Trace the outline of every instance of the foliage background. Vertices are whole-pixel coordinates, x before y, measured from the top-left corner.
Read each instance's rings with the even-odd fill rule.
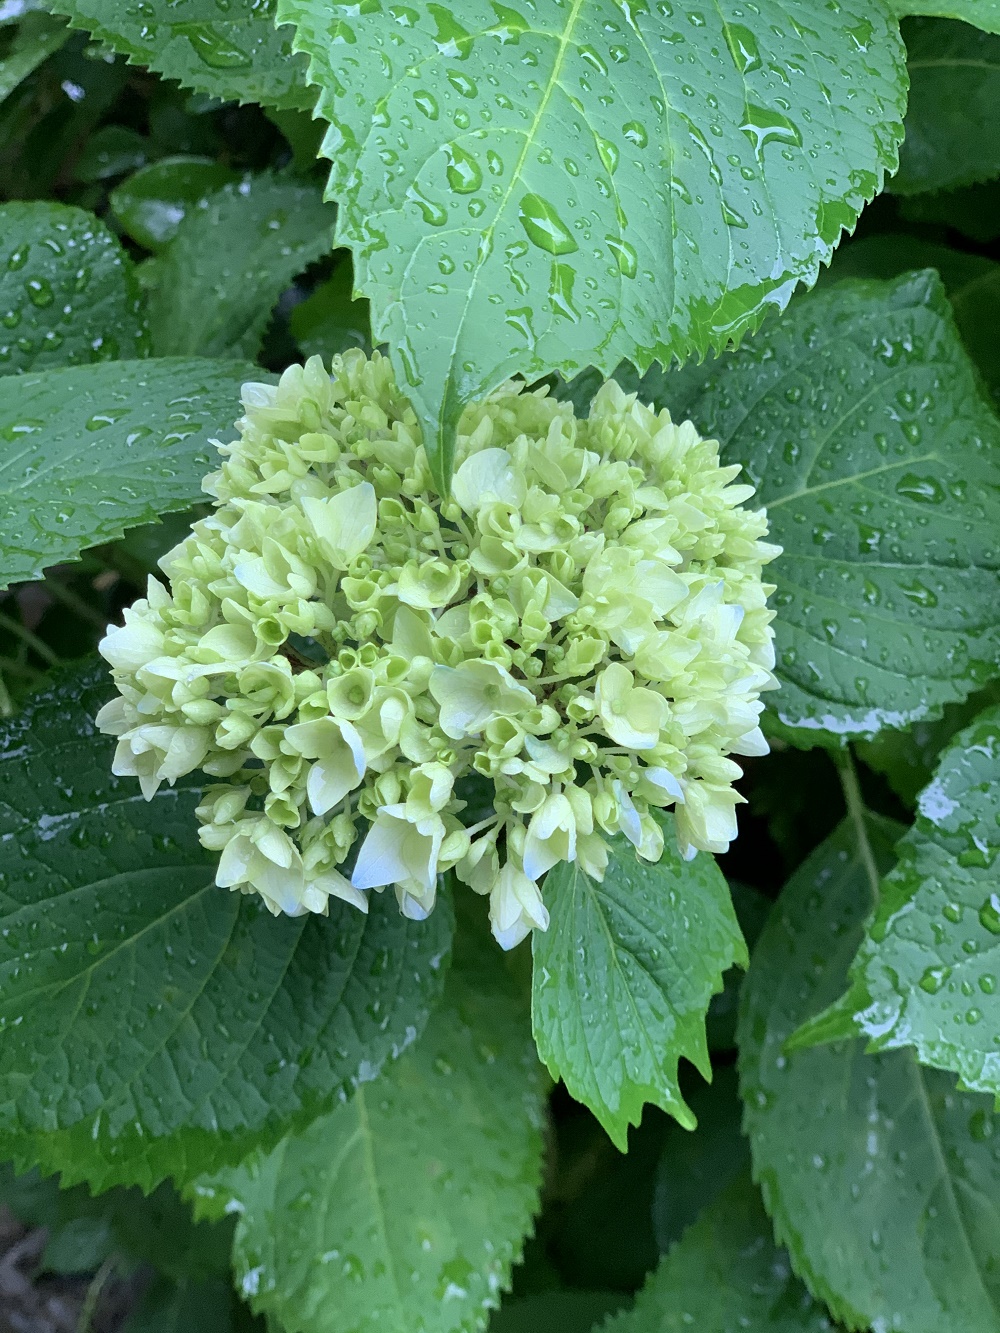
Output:
[[[886,4],[786,6],[582,5],[282,4],[280,30],[267,3],[62,0],[51,8],[0,1],[0,782],[0,1194],[29,1223],[50,1228],[43,1267],[62,1274],[157,1269],[129,1329],[492,1330],[496,1333],[659,1330],[1000,1329],[997,1095],[1000,907],[992,875],[998,834],[1000,401],[1000,10],[994,0],[901,4],[902,36]],[[738,938],[723,928],[725,887],[708,857],[669,872],[674,901],[618,864],[606,885],[560,884],[551,933],[535,946],[534,1033],[555,1085],[534,1055],[528,949],[499,960],[461,897],[419,929],[377,909],[370,921],[272,922],[210,887],[211,869],[190,836],[193,789],[164,793],[148,808],[108,774],[109,750],[88,722],[109,689],[92,650],[190,520],[214,436],[226,437],[243,380],[372,341],[389,343],[445,480],[449,429],[462,402],[511,372],[547,376],[583,408],[601,374],[618,378],[716,437],[756,484],[786,555],[776,568],[780,691],[769,714],[774,753],[748,763],[740,839],[720,863],[753,961],[743,982]],[[634,1030],[607,1040],[608,990],[587,987],[600,966],[620,984],[617,1003],[646,1003]],[[671,949],[666,964],[625,939],[623,902]],[[473,133],[460,116],[489,95],[492,118]],[[543,972],[584,997],[540,993]],[[420,76],[394,83],[393,62],[415,61]],[[521,135],[513,193],[506,142]]]

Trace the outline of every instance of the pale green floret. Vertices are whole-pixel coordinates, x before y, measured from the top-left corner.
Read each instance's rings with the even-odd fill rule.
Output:
[[[218,505],[161,563],[170,591],[156,580],[101,644],[122,695],[100,712],[100,727],[119,737],[113,770],[139,779],[144,795],[200,767],[214,779],[197,811],[204,845],[220,853],[217,884],[259,894],[273,913],[326,912],[331,895],[366,910],[368,892],[393,885],[403,913],[418,920],[432,910],[439,873],[449,870],[489,900],[493,932],[505,949],[549,923],[540,881],[559,862],[573,862],[599,880],[608,864],[608,837],[621,833],[651,862],[663,853],[663,832],[650,810],[673,807],[681,852],[724,852],[735,834],[737,755],[764,754],[759,693],[774,686],[771,618],[761,569],[779,550],[765,542],[766,514],[742,509],[753,488],[733,484],[739,468],[719,466],[718,445],[606,383],[583,421],[563,402],[509,384],[466,412],[460,424],[452,496],[436,499],[414,412],[394,384],[387,360],[349,351],[326,373],[318,357],[285,372],[278,386],[245,385],[239,440],[221,448],[223,466],[204,483]],[[487,782],[486,816],[470,826],[463,795]]]

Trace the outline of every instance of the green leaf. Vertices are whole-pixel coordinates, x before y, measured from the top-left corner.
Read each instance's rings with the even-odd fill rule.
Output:
[[[1000,1075],[996,1053],[1000,1043],[1000,905],[994,862],[1000,846],[997,812],[1000,807],[1000,708],[989,709],[956,737],[943,754],[932,781],[919,795],[916,823],[898,845],[899,864],[881,883],[877,908],[851,969],[851,988],[833,1007],[842,1027],[868,1037],[868,1049],[879,1051],[913,1047],[920,1063],[956,1072],[965,1088],[1000,1095]]]
[[[482,1329],[506,1285],[537,1206],[541,1172],[543,1087],[524,1008],[514,997],[492,940],[478,958],[457,959],[442,1002],[415,1048],[325,1118],[237,1168],[195,1186],[201,1208],[239,1212],[234,1251],[239,1287],[255,1308],[273,1315],[287,1333],[446,1333]]]
[[[843,247],[838,253],[829,273],[829,281],[850,277],[865,278],[892,278],[914,269],[935,267],[944,282],[963,343],[993,394],[1000,400],[1000,362],[995,335],[996,311],[1000,296],[1000,264],[981,255],[971,254],[902,234],[891,233],[867,237]]]
[[[732,967],[724,976],[724,989],[712,998],[706,1019],[706,1028],[709,1047],[713,1051],[728,1051],[735,1047],[735,1029],[739,995],[743,979],[743,971]],[[752,950],[771,908],[771,901],[754,888],[731,880],[729,887],[739,926],[748,950]]]
[[[793,1276],[786,1253],[772,1245],[770,1224],[747,1173],[742,1175],[711,1204],[649,1278],[637,1297],[634,1309],[603,1324],[602,1333],[683,1333],[692,1328],[719,1333],[824,1333],[832,1327],[824,1311]]]
[[[50,202],[14,202],[0,207],[0,376],[112,359],[146,356],[149,344],[140,291],[131,262],[113,235],[95,216],[77,208]]]
[[[690,863],[680,860],[671,817],[665,817],[665,849],[658,865],[640,861],[624,838],[616,838],[604,881],[596,883],[573,864],[561,863],[546,878],[546,899],[551,918],[547,932],[534,932],[532,1018],[538,1051],[554,1078],[562,1078],[570,1094],[590,1108],[620,1150],[626,1150],[628,1125],[639,1123],[646,1101],[659,1105],[691,1129],[695,1122],[677,1083],[677,1063],[683,1055],[709,1080],[712,1076],[705,1032],[705,1016],[712,995],[722,989],[723,974],[733,963],[746,966],[746,951],[724,877],[710,854],[700,852]]]
[[[252,357],[258,352],[274,303],[293,280],[309,264],[329,251],[334,210],[323,203],[319,189],[290,177],[263,174],[223,188],[201,200],[184,217],[158,263],[155,288],[150,297],[150,321],[157,355],[186,355]]]
[[[890,6],[900,18],[913,15],[934,16],[962,20],[987,32],[1000,33],[1000,0],[889,0]]]
[[[729,1065],[716,1070],[712,1085],[697,1088],[691,1097],[692,1108],[698,1119],[697,1129],[692,1134],[676,1125],[670,1127],[655,1174],[652,1214],[658,1248],[664,1254],[676,1243],[705,1207],[711,1205],[733,1180],[750,1167],[749,1145],[741,1130],[742,1107],[739,1098],[735,1066]]]
[[[233,1333],[244,1326],[235,1309],[236,1303],[228,1283],[221,1279],[200,1283],[185,1281],[176,1283],[164,1278],[158,1278],[152,1283],[139,1304],[122,1327],[121,1333]]]
[[[201,480],[211,466],[209,441],[228,432],[240,411],[239,388],[248,379],[270,378],[246,363],[167,359],[107,363],[0,379],[0,586],[36,578],[53,563],[76,559],[83,548],[119,537],[127,527],[154,520],[160,513],[187,508],[201,497]]]
[[[353,277],[351,262],[345,257],[338,265],[332,276],[292,310],[289,322],[291,332],[305,357],[319,354],[328,365],[331,357],[352,347],[371,348],[371,334],[370,315],[367,301],[353,298]]]
[[[20,21],[6,40],[0,39],[0,103],[4,100],[23,80],[47,58],[61,47],[69,35],[67,27],[62,21],[42,12],[28,12]]]
[[[946,706],[940,719],[915,725],[906,732],[886,730],[872,741],[859,743],[857,753],[869,768],[885,776],[893,790],[910,809],[915,805],[920,791],[930,782],[938,756],[954,735],[990,705],[1000,703],[1000,682],[994,682],[984,690],[977,692],[961,703]]]
[[[560,1290],[542,1293],[522,1299],[505,1302],[489,1323],[489,1333],[590,1333],[604,1317],[628,1302],[620,1292]]]
[[[960,344],[942,286],[934,273],[924,272],[889,283],[844,283],[800,299],[789,313],[745,348],[721,360],[691,412],[696,424],[721,440],[724,463],[742,463],[769,515],[770,538],[784,547],[784,556],[773,565],[777,671],[783,689],[768,701],[775,721],[795,743],[833,745],[939,715],[942,704],[963,698],[994,673],[1000,660],[1000,549],[1000,424],[979,392],[973,367]]]
[[[914,19],[905,26],[911,87],[906,122],[906,138],[900,150],[900,170],[892,181],[892,190],[901,195],[960,187],[1000,175],[1000,122],[995,111],[1000,102],[1000,36],[986,34],[966,24],[942,19]]]
[[[1000,1176],[990,1099],[954,1091],[954,1077],[920,1067],[909,1051],[866,1056],[861,1040],[788,1053],[789,1034],[843,991],[847,968],[857,949],[879,872],[889,869],[899,825],[868,815],[861,824],[848,820],[807,859],[788,883],[755,950],[744,989],[740,1031],[740,1076],[755,1171],[779,1241],[788,1245],[795,1268],[849,1328],[899,1329],[909,1333],[994,1333],[1000,1323],[1000,1234],[996,1205]]]
[[[184,156],[170,156],[144,167],[114,189],[108,198],[112,212],[130,237],[146,249],[156,252],[173,239],[186,213],[222,187],[238,180],[237,173],[213,159]]]
[[[900,201],[900,214],[906,221],[942,225],[951,227],[982,245],[1000,237],[1000,179],[955,190],[909,196]]]
[[[404,920],[388,898],[375,898],[368,917],[338,903],[326,919],[272,919],[258,901],[215,888],[211,858],[198,845],[194,808],[199,794],[189,780],[145,803],[131,782],[109,774],[114,743],[95,734],[93,714],[111,692],[102,666],[54,685],[0,731],[0,1025],[5,1053],[0,1078],[0,1150],[20,1163],[63,1172],[63,1183],[154,1185],[168,1174],[186,1180],[314,1118],[417,1036],[438,993],[450,936],[449,912],[441,909],[420,925]]]
[[[184,86],[227,101],[255,102],[270,106],[311,108],[316,96],[305,85],[305,62],[291,52],[288,30],[275,31],[273,0],[229,0],[224,7],[215,0],[144,0],[143,5],[127,5],[118,0],[51,0],[50,7],[130,59],[130,63],[145,65],[164,77],[177,80]]]
[[[852,0],[791,19],[781,0],[762,0],[751,21],[730,1],[683,13],[666,4],[624,5],[613,0],[527,0],[513,7],[483,0],[398,6],[279,0],[278,18],[297,24],[296,45],[311,57],[310,79],[320,86],[319,112],[332,124],[323,149],[333,163],[329,189],[340,205],[337,238],[354,249],[359,290],[371,299],[375,341],[388,343],[420,419],[439,485],[446,488],[452,464],[454,426],[463,404],[517,372],[530,380],[556,368],[571,374],[592,363],[609,375],[623,357],[642,367],[722,346],[758,324],[766,306],[784,306],[798,280],[809,280],[895,164],[904,104],[903,51],[896,25],[883,6]]]

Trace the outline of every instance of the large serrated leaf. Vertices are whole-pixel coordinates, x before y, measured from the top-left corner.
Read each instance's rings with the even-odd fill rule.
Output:
[[[911,88],[905,126],[907,135],[900,151],[900,170],[892,181],[892,191],[904,195],[964,186],[1000,175],[1000,119],[996,114],[1000,99],[1000,35],[983,33],[965,23],[934,19],[915,19],[905,25]]]
[[[0,103],[36,68],[64,44],[68,35],[67,27],[60,20],[41,12],[34,11],[25,13],[8,39],[6,33],[0,39]],[[5,26],[0,16],[0,29]]]
[[[832,1327],[825,1311],[800,1284],[791,1271],[787,1254],[772,1243],[770,1223],[747,1172],[734,1181],[704,1212],[649,1277],[637,1297],[634,1309],[605,1322],[601,1333],[685,1333],[692,1328],[709,1333],[824,1333]]]
[[[956,1072],[967,1089],[1000,1095],[1000,901],[994,863],[1000,848],[1000,708],[992,708],[956,736],[943,754],[930,784],[920,793],[916,822],[897,848],[899,864],[881,883],[878,906],[851,969],[851,986],[845,995],[815,1021],[815,1031],[868,1037],[868,1050],[881,1051],[912,1047],[921,1063]]]
[[[420,417],[440,486],[450,476],[455,422],[463,404],[515,372],[528,377],[596,365],[609,374],[623,357],[643,367],[723,345],[757,324],[766,306],[784,306],[798,280],[809,280],[895,164],[906,95],[898,27],[880,0],[813,6],[794,14],[779,0],[763,0],[753,11],[732,2],[697,7],[605,0],[523,0],[514,6],[481,0],[393,5],[279,0],[278,18],[297,24],[296,47],[311,56],[310,79],[320,86],[319,112],[332,123],[323,150],[333,163],[329,192],[339,202],[338,241],[353,247],[359,289],[371,299],[375,339],[389,342],[403,383]]]
[[[234,1251],[239,1286],[255,1308],[274,1316],[287,1333],[467,1333],[482,1329],[506,1286],[537,1206],[541,1175],[543,1076],[531,1040],[526,1009],[515,997],[491,940],[478,958],[457,959],[442,1003],[414,1048],[330,1115],[238,1168],[195,1184],[202,1210],[239,1212]]]
[[[788,1246],[795,1269],[848,1328],[898,1329],[910,1333],[995,1333],[1000,1324],[1000,1172],[991,1099],[956,1092],[952,1076],[920,1067],[910,1052],[866,1056],[860,1040],[789,1053],[785,1044],[792,1031],[843,991],[847,968],[857,948],[878,875],[889,868],[899,825],[861,814],[856,822],[848,820],[802,864],[785,888],[754,953],[744,989],[740,1029],[740,1076],[755,1171],[779,1241]]]
[[[77,208],[50,202],[13,202],[0,207],[0,376],[111,359],[141,357],[148,353],[149,343],[141,294],[132,263],[110,231],[95,216]]]
[[[225,186],[201,201],[186,214],[156,265],[155,286],[150,298],[150,319],[155,353],[162,356],[185,355],[255,357],[278,297],[307,265],[330,251],[334,210],[323,202],[319,189],[290,177],[264,174]]]
[[[597,883],[575,865],[561,863],[545,879],[545,898],[551,915],[548,931],[533,933],[533,1030],[540,1055],[555,1078],[562,1078],[572,1096],[588,1105],[618,1147],[626,1150],[628,1126],[639,1122],[645,1102],[658,1104],[691,1128],[695,1122],[682,1097],[677,1078],[679,1058],[689,1059],[707,1079],[712,1076],[704,1023],[711,996],[722,990],[724,972],[734,964],[746,966],[746,950],[724,877],[710,854],[700,853],[690,862],[682,861],[676,845],[672,817],[667,816],[664,854],[657,865],[640,861],[625,838],[616,838],[604,881]]]
[[[215,888],[212,860],[198,845],[194,810],[199,794],[189,779],[145,802],[132,781],[109,774],[114,743],[96,734],[92,716],[112,691],[102,666],[54,685],[0,731],[0,1019],[4,1056],[0,1073],[0,1154],[63,1173],[63,1183],[154,1185],[169,1174],[183,1181],[313,1118],[417,1036],[440,989],[451,926],[446,906],[419,925],[402,919],[391,899],[375,898],[368,917],[338,902],[327,919],[272,919],[258,900]]]
[[[183,86],[227,101],[258,102],[266,106],[310,109],[316,97],[305,85],[305,62],[292,53],[288,31],[275,31],[273,0],[158,0],[145,0],[140,4],[126,4],[118,0],[51,0],[50,7],[127,57],[131,63],[145,65],[165,77],[178,80]]]
[[[76,559],[84,548],[119,537],[126,528],[153,521],[164,512],[185,509],[203,497],[200,482],[211,466],[211,439],[231,432],[231,424],[240,412],[240,387],[245,380],[270,378],[252,366],[241,362],[170,358],[75,367],[0,379],[0,587],[38,577],[50,564]]]
[[[926,271],[889,283],[845,283],[800,299],[780,322],[708,372],[706,390],[688,407],[698,427],[720,438],[724,462],[742,464],[769,516],[769,538],[785,548],[773,569],[777,668],[783,689],[769,700],[772,715],[796,743],[834,745],[939,715],[942,704],[963,698],[996,672],[1000,657],[1000,423],[981,394],[938,277]]]
[[[963,20],[987,32],[1000,33],[1000,0],[889,0],[890,5],[901,18],[914,15],[933,16]]]

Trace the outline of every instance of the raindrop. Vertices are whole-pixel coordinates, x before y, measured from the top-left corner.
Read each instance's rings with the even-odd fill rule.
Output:
[[[753,33],[743,25],[726,23],[725,28],[725,35],[728,47],[738,70],[743,75],[761,68],[761,58],[758,43]]]
[[[945,984],[951,973],[951,968],[942,966],[933,966],[926,969],[919,981],[920,988],[929,994],[937,994]]]
[[[537,194],[528,194],[522,199],[518,216],[529,239],[537,246],[548,253],[561,256],[575,252],[578,248],[577,242],[559,216],[552,204]]]
[[[51,284],[44,278],[29,279],[25,284],[29,299],[34,305],[40,308],[45,308],[51,305],[55,298]]]
[[[483,178],[481,169],[476,161],[467,151],[455,144],[448,144],[443,147],[448,159],[446,173],[449,187],[458,194],[471,194],[481,187]]]
[[[648,131],[642,123],[637,121],[629,121],[623,125],[622,132],[625,139],[636,147],[645,148],[648,143]]]
[[[1000,895],[993,893],[985,903],[979,909],[979,919],[982,926],[992,934],[1000,936]]]
[[[605,237],[605,241],[615,260],[621,274],[627,278],[634,279],[637,273],[637,256],[633,247],[626,241],[610,235]]]
[[[571,266],[561,263],[553,263],[552,270],[550,292],[550,302],[554,312],[575,323],[579,321],[579,313],[573,304],[573,287],[576,274]]]
[[[779,112],[748,103],[746,107],[745,119],[740,127],[751,143],[758,158],[762,158],[764,149],[768,143],[777,143],[798,147],[802,147],[802,136],[797,126],[790,120]]]
[[[251,63],[250,56],[242,49],[231,42],[210,24],[204,23],[178,24],[174,31],[187,38],[198,56],[209,67],[219,69],[228,69],[248,67]]]

